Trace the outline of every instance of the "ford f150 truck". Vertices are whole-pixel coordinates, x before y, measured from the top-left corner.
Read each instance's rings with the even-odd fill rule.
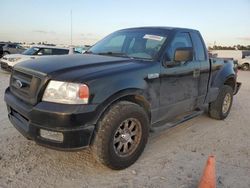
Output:
[[[88,50],[85,54],[51,57],[25,61],[13,67],[10,82],[10,86],[6,89],[5,96],[10,121],[24,136],[42,145],[56,149],[69,150],[90,147],[93,152],[93,156],[100,162],[113,169],[122,169],[128,167],[136,161],[143,151],[148,139],[149,131],[157,131],[174,126],[200,114],[207,108],[211,117],[220,120],[228,116],[233,100],[233,96],[239,90],[241,83],[237,82],[237,70],[231,60],[209,59],[203,39],[198,31],[190,29],[163,27],[144,27],[120,30],[109,35]]]

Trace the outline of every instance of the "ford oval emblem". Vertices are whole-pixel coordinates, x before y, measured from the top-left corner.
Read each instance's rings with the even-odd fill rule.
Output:
[[[15,82],[15,86],[18,88],[22,88],[23,86],[22,82],[20,80],[16,80]]]

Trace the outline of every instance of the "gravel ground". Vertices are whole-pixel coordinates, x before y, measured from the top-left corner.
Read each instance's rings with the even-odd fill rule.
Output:
[[[239,93],[234,99],[234,103],[230,114],[226,120],[220,121],[211,119],[205,114],[182,124],[174,128],[158,133],[154,133],[150,135],[149,142],[143,154],[135,164],[125,170],[119,171],[114,171],[102,166],[95,162],[89,150],[77,152],[68,152],[56,151],[36,145],[33,141],[29,141],[22,136],[10,123],[7,118],[7,111],[3,99],[3,93],[8,84],[9,76],[7,73],[0,72],[0,111],[1,130],[0,133],[0,187],[110,187],[161,187],[168,188],[177,187],[186,188],[197,187],[201,175],[208,155],[212,154],[216,156],[217,183],[217,187],[250,188],[250,128],[249,117],[250,102],[249,98],[250,90],[250,72],[245,72],[239,71],[239,79],[243,84]]]

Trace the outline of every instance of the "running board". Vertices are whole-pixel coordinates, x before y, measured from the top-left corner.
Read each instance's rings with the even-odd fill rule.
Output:
[[[164,124],[163,122],[157,123],[158,126],[152,126],[150,129],[151,132],[155,132],[162,131],[166,129],[174,127],[182,123],[191,119],[200,115],[204,113],[204,111],[195,111],[190,114],[186,115],[180,119],[173,122],[169,122]],[[158,125],[161,124],[160,126]]]

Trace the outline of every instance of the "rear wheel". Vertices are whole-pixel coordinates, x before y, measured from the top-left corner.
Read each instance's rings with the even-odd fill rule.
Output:
[[[228,115],[230,111],[232,105],[233,99],[233,91],[232,87],[228,86],[229,85],[224,85],[221,89],[218,96],[217,95],[217,99],[213,102],[209,104],[209,114],[212,118],[220,120],[225,119]]]
[[[249,64],[248,63],[244,63],[241,67],[241,69],[245,71],[249,70]]]
[[[98,128],[92,148],[93,153],[95,158],[100,162],[105,165],[113,169],[123,169],[133,164],[139,157],[143,151],[148,139],[149,128],[149,124],[148,117],[144,109],[138,105],[130,102],[123,101],[115,104],[108,110],[98,124]]]

